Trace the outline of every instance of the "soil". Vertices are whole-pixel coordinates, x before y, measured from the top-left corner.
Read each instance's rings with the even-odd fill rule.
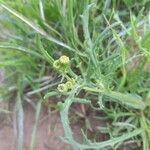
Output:
[[[51,115],[47,115],[44,109],[41,112],[37,129],[36,134],[36,139],[35,150],[61,150],[59,149],[71,150],[70,146],[61,142],[60,136],[63,136],[63,131],[62,126],[60,122],[60,118],[58,113],[55,113]],[[14,116],[9,116],[3,113],[1,113],[0,116],[0,150],[16,150],[15,132],[13,123],[15,122]],[[29,150],[30,143],[31,139],[31,135],[35,121],[35,112],[33,108],[29,105],[26,105],[24,108],[24,150]]]
[[[46,108],[42,107],[38,123],[38,125],[36,133],[36,137],[35,150],[62,150],[60,149],[68,150],[72,150],[70,146],[66,144],[61,141],[60,137],[63,137],[64,132],[63,131],[62,125],[60,121],[60,117],[58,112],[56,112],[52,114],[48,113]],[[14,128],[14,124],[16,121],[15,119],[16,117],[14,113],[8,114],[2,113],[1,111],[0,116],[0,150],[16,150],[16,136],[16,131]],[[24,108],[24,149],[22,150],[29,150],[30,148],[31,135],[35,122],[35,111],[33,107],[29,104],[25,104],[23,110]],[[75,140],[80,143],[82,142],[81,133],[81,121],[85,122],[81,119],[78,120],[80,121],[75,121],[75,122],[71,124],[71,126]],[[91,123],[93,121],[92,126],[96,126],[100,122],[95,122],[90,115],[89,117]],[[1,102],[0,107],[1,108],[6,108],[6,107],[3,102],[2,104]],[[93,132],[94,131],[90,131],[90,135],[92,136]],[[101,137],[101,140],[105,140],[103,139]],[[75,107],[75,111],[76,110],[76,106]],[[80,110],[78,110],[78,111],[82,111]]]

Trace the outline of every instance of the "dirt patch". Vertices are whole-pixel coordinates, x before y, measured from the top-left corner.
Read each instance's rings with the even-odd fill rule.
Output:
[[[39,120],[39,122],[36,133],[36,137],[35,150],[61,150],[59,149],[71,150],[70,146],[66,144],[65,144],[61,141],[60,136],[63,136],[63,129],[60,120],[59,114],[57,113],[55,113],[51,115],[47,113],[44,109],[42,109]],[[16,150],[15,141],[15,131],[13,127],[14,120],[12,115],[10,118],[9,116],[1,113],[0,116],[0,150]],[[24,108],[24,150],[29,150],[31,139],[31,133],[32,133],[35,122],[35,112],[33,108],[29,105],[26,105]]]
[[[63,129],[61,125],[60,118],[58,113],[50,114],[49,114],[43,109],[42,108],[39,120],[39,123],[36,134],[36,145],[35,149],[38,150],[45,150],[49,149],[52,150],[58,150],[64,148],[67,150],[71,150],[69,146],[64,144],[60,139],[60,136],[63,136]],[[33,126],[35,122],[35,112],[31,106],[27,105],[24,110],[25,118],[24,130],[25,130],[24,144],[24,148],[27,150],[29,149],[30,142]]]
[[[12,126],[7,123],[7,124],[3,122],[1,125],[0,130],[0,150],[13,150],[14,145],[14,141],[13,138],[14,140],[13,136],[14,138],[13,134],[13,130]],[[2,125],[3,123],[3,127]]]

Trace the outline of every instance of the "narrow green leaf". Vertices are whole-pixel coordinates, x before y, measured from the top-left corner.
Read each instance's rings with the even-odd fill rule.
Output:
[[[2,49],[13,50],[22,52],[33,55],[34,56],[41,58],[43,58],[40,54],[34,51],[27,49],[23,47],[10,45],[1,45],[1,42],[0,44],[0,49]]]
[[[58,94],[58,92],[52,91],[47,93],[46,93],[44,97],[44,99],[46,99],[52,96],[54,96]]]
[[[119,92],[111,91],[106,91],[104,90],[91,88],[87,87],[84,87],[82,88],[88,91],[99,93],[101,93],[113,99],[110,100],[121,103],[122,104],[126,105],[132,108],[144,110],[146,106],[145,105],[144,101],[143,100],[140,96],[132,94],[124,94]]]
[[[73,50],[73,48],[72,48],[60,41],[54,38],[49,35],[41,28],[36,24],[30,20],[28,19],[24,16],[15,10],[11,8],[10,8],[7,6],[3,4],[0,4],[1,8],[2,7],[15,16],[24,22],[38,33],[40,34],[50,41],[62,46],[63,47],[64,47],[70,50]]]
[[[36,113],[35,118],[35,122],[32,132],[31,137],[30,148],[28,149],[33,150],[35,149],[35,148],[36,134],[38,122],[39,117],[41,109],[41,102],[39,102],[36,107]]]
[[[80,145],[81,150],[82,149],[87,149],[85,150],[92,149],[96,149],[94,150],[99,149],[101,149],[109,146],[112,147],[116,144],[124,141],[134,137],[135,136],[136,136],[142,133],[143,131],[143,129],[135,129],[134,131],[121,135],[123,136],[116,137],[106,141],[97,143],[91,143],[87,145]]]
[[[112,101],[115,100],[113,101],[119,102],[133,108],[138,109],[144,110],[145,108],[145,104],[141,97],[137,95],[129,94],[124,94],[117,92],[112,91],[110,92],[104,92],[104,94],[112,98],[113,98]]]
[[[24,120],[24,116],[22,104],[21,99],[19,93],[17,97],[16,108],[16,116],[17,130],[17,150],[23,150],[23,143],[24,129],[24,125],[23,124]]]
[[[40,50],[42,53],[44,57],[47,61],[48,62],[52,65],[54,61],[54,60],[48,53],[45,49],[44,49],[39,36],[37,38],[38,46],[40,49]]]

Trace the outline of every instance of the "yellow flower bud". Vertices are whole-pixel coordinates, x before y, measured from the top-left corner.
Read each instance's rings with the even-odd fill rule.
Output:
[[[68,90],[68,86],[67,88],[66,84],[59,84],[57,88],[59,92],[67,92]]]
[[[70,57],[68,57],[64,55],[60,57],[59,60],[60,63],[65,65],[69,64],[69,60],[70,62],[69,58]]]
[[[73,84],[72,83],[71,81],[67,81],[66,84],[67,88],[71,88]]]
[[[75,82],[75,80],[74,79],[70,79],[70,80],[66,82],[66,87],[67,85],[68,89],[71,89],[73,85]]]

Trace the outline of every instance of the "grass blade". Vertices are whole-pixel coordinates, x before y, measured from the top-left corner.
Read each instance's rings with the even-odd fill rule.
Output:
[[[1,4],[0,6],[5,9],[12,14],[21,20],[33,29],[38,33],[40,34],[50,41],[62,46],[62,47],[66,48],[70,50],[72,50],[74,49],[70,47],[64,43],[54,38],[49,35],[42,29],[36,24],[31,21],[21,14],[19,13],[15,10],[6,6],[7,5]]]
[[[17,125],[17,150],[23,150],[23,143],[24,129],[23,120],[24,122],[24,116],[22,104],[21,99],[18,93],[16,107],[16,111],[17,119],[16,117]]]
[[[41,103],[40,101],[37,105],[36,110],[35,122],[32,132],[31,137],[30,148],[28,149],[33,150],[35,149],[35,142],[36,138],[35,140],[36,136],[36,132],[38,123],[38,119],[40,114],[41,108]]]

